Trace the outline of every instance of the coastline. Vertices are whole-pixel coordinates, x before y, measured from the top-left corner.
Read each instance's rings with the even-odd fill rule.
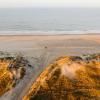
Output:
[[[99,35],[100,34],[100,30],[71,30],[73,31],[69,30],[71,31],[56,30],[47,30],[49,31],[43,30],[39,30],[41,31],[37,30],[35,31],[31,30],[27,31],[29,30],[22,31],[18,31],[13,30],[9,31],[0,31],[0,36],[3,35],[23,35],[21,36],[26,35],[39,36],[46,36],[59,35],[97,35],[95,34]]]
[[[15,33],[14,35],[14,32],[8,33],[2,33],[1,32],[0,37],[3,36],[66,36],[70,35],[69,36],[74,35],[78,36],[76,35],[100,35],[100,32],[83,32],[85,31],[81,32],[80,31],[78,32],[71,32],[73,33],[69,32],[63,32],[65,33],[61,32],[60,33],[58,32],[59,33],[55,32],[54,33],[52,32],[46,32],[42,33],[44,32],[37,33],[39,32],[33,33],[29,33],[29,32],[26,34],[22,32],[21,31],[19,35],[19,33],[17,34]]]

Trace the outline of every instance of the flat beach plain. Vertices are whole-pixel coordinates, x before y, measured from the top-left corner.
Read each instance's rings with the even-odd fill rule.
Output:
[[[0,51],[14,52],[16,53],[19,52],[23,54],[25,56],[30,56],[35,57],[37,58],[41,56],[45,56],[46,58],[44,59],[48,59],[48,60],[47,64],[51,62],[51,60],[52,60],[60,56],[71,55],[80,55],[84,54],[99,53],[100,51],[100,35],[61,35],[47,36],[49,35],[45,36],[15,36],[11,35],[13,36],[0,36]]]
[[[46,58],[50,59],[54,59],[60,56],[71,55],[80,55],[84,54],[99,53],[100,51],[100,35],[61,35],[47,36],[49,35],[43,36],[15,36],[11,35],[13,36],[0,36],[0,51],[14,52],[16,53],[19,52],[23,54],[25,56],[30,56],[35,57],[37,58],[41,56],[45,56]],[[52,60],[48,60],[50,61]]]

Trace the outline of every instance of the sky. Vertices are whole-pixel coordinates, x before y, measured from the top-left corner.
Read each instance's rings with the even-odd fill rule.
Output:
[[[53,5],[54,7],[58,6],[71,7],[69,6],[74,7],[72,6],[81,7],[79,6],[84,7],[100,7],[100,0],[0,0],[0,7],[30,7],[41,6],[45,7],[46,6],[50,7],[48,6],[52,7]]]

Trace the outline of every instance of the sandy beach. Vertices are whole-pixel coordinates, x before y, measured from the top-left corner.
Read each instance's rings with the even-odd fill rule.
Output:
[[[0,51],[4,51],[14,53],[20,53],[25,56],[30,57],[41,58],[42,60],[44,59],[46,65],[47,65],[53,60],[60,56],[71,55],[80,55],[84,54],[99,53],[100,51],[100,35],[55,35],[53,36],[0,36]]]

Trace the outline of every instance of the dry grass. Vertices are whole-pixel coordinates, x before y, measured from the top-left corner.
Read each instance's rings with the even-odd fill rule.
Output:
[[[100,100],[100,61],[94,60],[97,59],[93,56],[94,58],[89,60],[89,62],[85,61],[87,60],[80,61],[72,60],[71,57],[61,57],[58,59],[52,64],[45,69],[45,70],[36,81],[32,86],[29,91],[23,99],[24,100],[59,100]],[[62,70],[63,66],[68,69],[64,72],[66,72],[66,74],[61,74],[63,73]],[[73,73],[73,77],[71,79],[70,77]],[[70,74],[69,72],[73,71],[74,72]]]
[[[12,85],[13,81],[13,77],[11,73],[8,69],[8,64],[9,66],[10,61],[5,61],[7,60],[3,61],[0,61],[0,95],[1,95],[10,89],[11,89],[13,84]]]
[[[1,58],[0,61],[0,96],[4,94],[4,93],[13,88],[17,85],[24,76],[26,71],[25,68],[26,64],[27,66],[26,62],[27,64],[26,60],[25,60],[21,57],[19,56],[15,58],[9,58],[11,57],[5,58]]]

